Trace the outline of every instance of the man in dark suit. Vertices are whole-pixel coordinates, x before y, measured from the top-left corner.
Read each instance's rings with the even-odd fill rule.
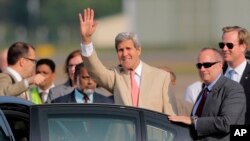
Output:
[[[247,101],[247,106],[245,118],[245,122],[246,124],[250,124],[250,65],[247,61],[245,57],[246,52],[247,52],[249,41],[249,32],[245,29],[241,27],[235,26],[229,26],[223,28],[222,42],[219,43],[219,47],[221,48],[223,55],[223,57],[226,62],[226,66],[224,69],[225,76],[239,83],[243,86],[246,95]]]
[[[67,75],[68,79],[65,83],[58,85],[50,89],[49,92],[46,103],[51,103],[51,101],[57,98],[65,95],[70,93],[74,91],[75,85],[74,81],[75,67],[76,65],[82,63],[83,61],[80,50],[74,50],[68,55],[65,61],[64,70]]]
[[[203,89],[197,99],[192,110],[192,116],[169,116],[169,120],[176,122],[181,122],[192,126],[196,134],[195,139],[202,141],[229,141],[230,125],[239,124],[244,124],[246,107],[246,99],[243,87],[238,83],[225,77],[222,72],[223,61],[221,53],[217,49],[211,48],[203,48],[199,54],[197,66],[199,73],[201,79],[205,85]]]
[[[76,87],[73,92],[72,92],[68,94],[57,98],[51,101],[53,102],[50,103],[112,103],[110,104],[114,103],[113,98],[114,97],[107,97],[95,92],[95,89],[97,85],[95,81],[90,77],[86,68],[85,68],[83,63],[81,63],[77,65],[75,69],[75,76],[74,80],[75,80]]]

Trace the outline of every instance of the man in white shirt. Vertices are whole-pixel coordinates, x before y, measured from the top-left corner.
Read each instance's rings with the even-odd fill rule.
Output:
[[[164,113],[170,115],[174,114],[171,103],[169,99],[168,87],[170,83],[170,74],[165,72],[164,71],[146,64],[140,59],[141,51],[141,46],[138,39],[137,35],[133,33],[129,32],[123,32],[117,35],[115,41],[115,46],[117,53],[118,59],[120,64],[116,67],[111,69],[107,69],[100,61],[97,55],[92,42],[92,34],[94,34],[97,25],[94,20],[94,10],[89,8],[84,10],[83,15],[79,14],[80,26],[82,41],[81,47],[84,58],[86,66],[90,74],[97,82],[101,86],[105,88],[109,91],[114,94],[115,103],[118,104],[145,108]]]
[[[184,100],[188,102],[193,104],[195,103],[198,96],[202,89],[202,82],[200,81],[196,81],[194,82],[187,87],[184,94]]]
[[[45,80],[37,86],[37,93],[38,93],[41,99],[42,103],[45,103],[47,99],[49,91],[49,90],[55,86],[54,82],[56,73],[55,75],[56,66],[53,60],[46,58],[45,58],[38,60],[38,61],[36,65],[36,74],[40,74],[44,76],[45,78]],[[36,91],[31,91],[31,97],[32,95],[33,94],[37,94]],[[32,93],[34,92],[35,92],[36,93]],[[34,89],[33,87],[32,89]]]
[[[40,74],[38,74],[34,75],[34,71],[36,62],[35,56],[36,58],[34,47],[31,45],[23,42],[16,42],[12,44],[8,50],[7,56],[8,66],[4,71],[3,73],[0,73],[0,96],[16,96],[27,100],[31,100],[27,92],[27,91],[32,84],[38,85],[43,82],[45,78]]]

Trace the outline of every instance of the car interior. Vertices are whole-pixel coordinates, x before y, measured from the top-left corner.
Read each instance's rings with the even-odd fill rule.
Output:
[[[14,104],[7,104],[5,105],[1,105],[1,109],[3,112],[9,124],[15,138],[15,141],[29,141],[29,111],[27,107],[18,105],[18,106]]]

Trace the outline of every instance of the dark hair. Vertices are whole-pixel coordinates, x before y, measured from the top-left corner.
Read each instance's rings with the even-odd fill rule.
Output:
[[[49,66],[49,67],[54,74],[56,66],[53,60],[46,58],[45,58],[43,59],[38,60],[38,61],[36,65],[36,70],[38,66],[42,65],[46,64],[45,65]]]
[[[80,55],[81,57],[81,52],[78,48],[78,50],[75,50],[68,55],[66,61],[65,62],[65,66],[64,67],[65,73],[69,74],[67,73],[69,73],[68,70],[69,61],[76,56]]]
[[[76,78],[78,77],[76,76],[79,76],[81,69],[84,68],[84,63],[79,63],[81,64],[76,65],[75,70],[74,80],[77,80]]]
[[[9,47],[7,55],[7,61],[9,65],[15,65],[19,59],[28,55],[29,51],[29,49],[31,49],[35,50],[35,48],[31,45],[27,43],[21,42],[16,42],[14,43]]]

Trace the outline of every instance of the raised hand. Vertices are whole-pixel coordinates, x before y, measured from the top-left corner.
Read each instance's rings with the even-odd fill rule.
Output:
[[[84,11],[83,16],[80,12],[79,14],[80,28],[80,30],[82,38],[82,43],[85,44],[89,44],[91,41],[91,37],[94,32],[95,32],[97,24],[94,20],[94,10],[90,8],[86,8],[88,9],[84,9]]]
[[[45,79],[45,77],[44,76],[40,74],[37,74],[27,79],[29,84],[32,85],[33,84],[38,85],[44,81]]]

